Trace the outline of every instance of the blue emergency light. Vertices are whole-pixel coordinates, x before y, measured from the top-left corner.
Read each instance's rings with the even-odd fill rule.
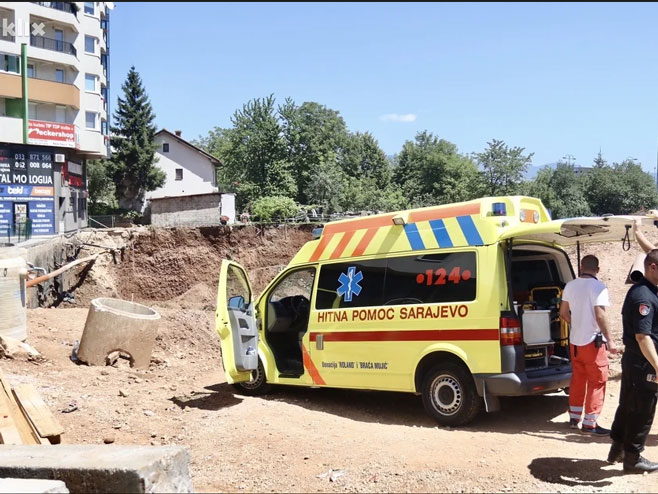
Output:
[[[497,202],[492,204],[492,215],[495,216],[506,216],[506,204],[502,202]]]

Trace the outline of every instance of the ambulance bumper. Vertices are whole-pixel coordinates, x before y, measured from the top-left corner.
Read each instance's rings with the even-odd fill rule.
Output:
[[[572,374],[570,370],[566,371],[556,372],[552,370],[545,371],[534,371],[530,373],[508,373],[492,375],[486,375],[474,376],[480,397],[485,394],[495,396],[519,396],[541,394],[552,392],[565,388],[569,386]]]

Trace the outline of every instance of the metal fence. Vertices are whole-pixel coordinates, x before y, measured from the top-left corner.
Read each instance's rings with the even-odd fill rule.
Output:
[[[14,244],[29,240],[32,236],[32,219],[26,219],[26,220],[15,222],[12,224],[4,226],[0,226],[0,241],[7,244]]]
[[[106,228],[125,227],[129,227],[133,225],[133,223],[130,219],[117,215],[90,215],[89,218],[89,227],[96,228]]]

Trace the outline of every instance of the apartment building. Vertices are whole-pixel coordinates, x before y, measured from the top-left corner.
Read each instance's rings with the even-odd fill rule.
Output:
[[[109,150],[109,16],[113,2],[0,2],[0,242],[4,233],[26,223],[31,227],[32,235],[49,235],[71,231],[87,226],[87,206],[86,169],[87,160],[106,157]]]

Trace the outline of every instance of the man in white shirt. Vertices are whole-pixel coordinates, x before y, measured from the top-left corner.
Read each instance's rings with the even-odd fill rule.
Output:
[[[583,433],[606,436],[611,432],[597,424],[597,420],[604,404],[606,384],[608,379],[609,367],[607,352],[616,353],[616,348],[610,336],[605,312],[605,308],[610,305],[608,289],[596,276],[599,271],[599,261],[594,255],[586,255],[581,262],[581,275],[567,284],[564,289],[560,306],[560,317],[571,325],[570,334],[570,344],[572,371],[569,395],[569,411],[571,428],[577,429],[584,409],[585,413],[582,428]]]

